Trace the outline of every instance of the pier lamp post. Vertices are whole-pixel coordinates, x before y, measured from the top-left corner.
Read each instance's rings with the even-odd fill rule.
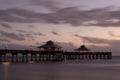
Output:
[[[32,50],[32,46],[31,44],[29,50]]]
[[[3,45],[5,50],[6,50],[8,45],[6,44]]]

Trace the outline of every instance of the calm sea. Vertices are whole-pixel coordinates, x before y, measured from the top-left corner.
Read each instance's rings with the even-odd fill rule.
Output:
[[[10,64],[8,63],[0,64],[0,80],[120,80],[120,57],[113,57],[113,59],[111,60],[91,60],[77,61],[73,61],[55,62],[48,62],[30,63],[14,63]]]

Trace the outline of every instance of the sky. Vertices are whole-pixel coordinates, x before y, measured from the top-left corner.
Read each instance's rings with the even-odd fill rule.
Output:
[[[8,48],[13,49],[28,49],[31,45],[33,49],[36,49],[36,47],[43,44],[47,41],[51,40],[63,47],[64,50],[68,51],[72,51],[76,48],[80,47],[80,45],[85,45],[92,51],[99,51],[103,52],[110,51],[115,55],[120,55],[120,25],[120,8],[119,3],[120,5],[120,0],[0,0],[0,48],[4,48],[5,44]]]

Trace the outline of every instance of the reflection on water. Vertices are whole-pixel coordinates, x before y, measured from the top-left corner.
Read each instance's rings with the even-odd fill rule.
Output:
[[[4,62],[1,64],[8,65],[11,63],[9,62]]]
[[[72,79],[79,80],[120,80],[119,73],[120,75],[120,60],[109,60],[111,61],[105,60],[107,61],[79,61],[59,62],[46,62],[36,63],[32,62],[26,63],[20,63],[14,64],[16,63],[9,64],[11,63],[6,63],[0,64],[0,80],[74,80]]]
[[[4,66],[4,80],[8,80],[8,70],[10,63],[9,62],[6,62],[2,63]]]
[[[30,62],[27,62],[31,64],[35,62],[33,61],[29,61]]]

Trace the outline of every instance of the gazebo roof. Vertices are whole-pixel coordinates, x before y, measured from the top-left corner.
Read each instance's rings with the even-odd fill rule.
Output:
[[[86,45],[81,45],[80,48],[74,49],[77,51],[89,51],[89,49],[84,46]]]
[[[37,47],[40,48],[50,48],[48,47],[53,48],[62,48],[62,47],[56,44],[54,44],[54,42],[50,40],[51,41],[47,41],[46,44],[39,46]]]

